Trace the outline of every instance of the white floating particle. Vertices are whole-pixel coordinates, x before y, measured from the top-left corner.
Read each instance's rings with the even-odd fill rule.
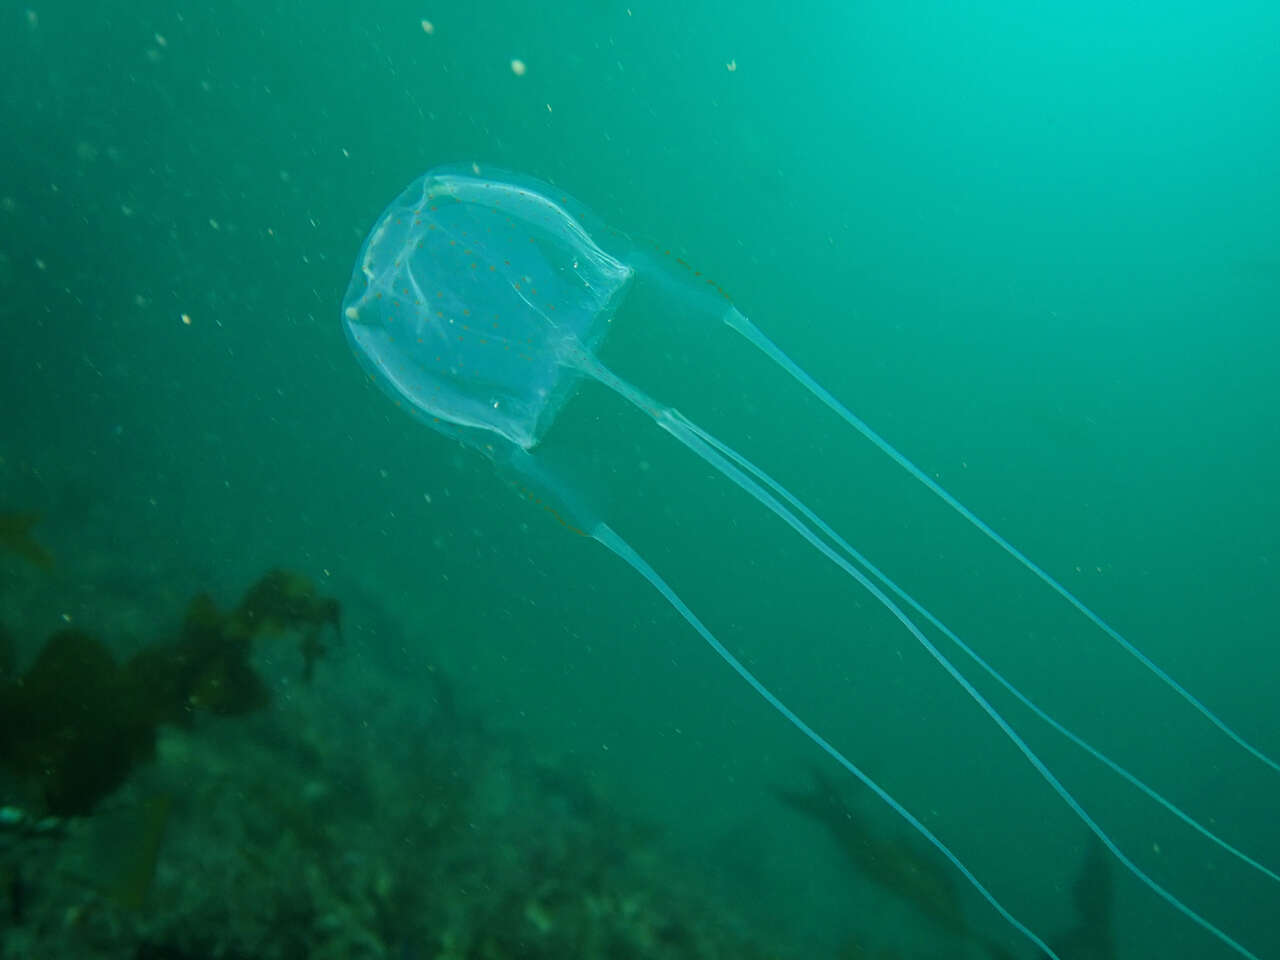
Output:
[[[521,59],[512,59],[510,63],[510,67],[513,73],[517,76],[523,76],[527,70],[526,64]]]
[[[424,33],[428,35],[433,35],[435,31],[434,23],[424,18],[421,22],[421,27]]]
[[[736,72],[737,66],[736,59],[733,59],[726,63],[726,69],[730,72]]]
[[[186,313],[181,313],[180,318],[182,324],[189,326],[192,324],[192,319],[190,315]]]

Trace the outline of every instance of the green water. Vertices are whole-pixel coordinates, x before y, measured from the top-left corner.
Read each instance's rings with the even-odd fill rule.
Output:
[[[0,30],[0,296],[3,502],[47,511],[49,545],[63,558],[89,540],[144,577],[239,585],[279,561],[377,596],[425,638],[496,728],[523,731],[533,751],[563,757],[706,864],[746,911],[799,954],[825,955],[856,929],[877,943],[929,950],[909,911],[850,875],[822,833],[777,803],[771,787],[804,785],[819,756],[733,676],[632,571],[515,497],[486,462],[406,417],[363,381],[339,329],[338,307],[363,236],[386,203],[421,171],[442,162],[496,164],[556,183],[621,231],[664,244],[729,290],[741,310],[903,452],[1039,562],[1273,756],[1280,752],[1276,704],[1280,319],[1280,69],[1275,58],[1280,9],[1269,4],[933,3],[622,3],[126,5],[9,7]],[[1046,936],[1067,925],[1086,833],[976,709],[873,602],[752,501],[603,390],[587,387],[568,405],[545,445],[582,497],[623,534],[766,682],[935,829],[1014,912]],[[618,371],[751,455],[1049,709],[1268,865],[1280,862],[1276,775],[1244,756],[1107,640],[727,330],[690,322],[674,301],[642,295],[625,305],[601,354]],[[1142,866],[1262,957],[1280,956],[1279,888],[1206,845],[980,683]],[[1116,936],[1121,957],[1215,957],[1232,955],[1128,878],[1116,875]],[[971,903],[971,923],[1030,955],[985,907]],[[869,804],[887,835],[906,829]]]

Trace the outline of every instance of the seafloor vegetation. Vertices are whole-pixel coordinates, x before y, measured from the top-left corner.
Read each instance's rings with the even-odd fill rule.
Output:
[[[107,610],[124,600],[100,595],[104,622],[150,628],[152,638],[127,651],[89,624],[68,626],[39,641],[23,635],[25,623],[13,623],[0,649],[0,957],[16,960],[213,960],[447,960],[557,957],[747,958],[779,955],[753,943],[742,923],[698,885],[695,873],[665,855],[646,825],[618,814],[568,771],[530,759],[517,741],[488,731],[458,703],[439,671],[414,701],[381,694],[375,677],[356,670],[339,684],[320,655],[338,645],[339,606],[299,575],[272,570],[224,612],[205,594],[167,611],[136,597],[140,611]],[[24,518],[13,523],[5,563],[5,615],[21,622],[21,593],[55,568]]]

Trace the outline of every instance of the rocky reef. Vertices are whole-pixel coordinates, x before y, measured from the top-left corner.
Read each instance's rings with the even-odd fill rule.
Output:
[[[12,643],[0,704],[4,716],[0,769],[0,958],[11,960],[503,960],[507,958],[762,958],[783,956],[752,937],[749,924],[710,894],[694,865],[677,862],[645,824],[616,811],[569,768],[532,758],[517,739],[493,732],[458,703],[447,677],[433,668],[411,678],[355,668],[340,646],[330,669],[313,669],[339,623],[339,606],[300,575],[272,570],[224,612],[205,594],[190,600],[176,627],[125,657],[82,628],[60,630],[38,647],[23,670]]]

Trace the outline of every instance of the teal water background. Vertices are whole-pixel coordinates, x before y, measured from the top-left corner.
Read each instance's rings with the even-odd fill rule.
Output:
[[[84,542],[121,554],[137,575],[240,587],[268,565],[286,561],[343,588],[372,591],[419,631],[496,727],[524,731],[533,750],[564,756],[719,872],[763,926],[821,953],[872,914],[890,943],[913,917],[848,876],[823,835],[774,801],[770,787],[803,784],[819,757],[732,676],[641,580],[513,495],[487,463],[401,414],[362,379],[339,330],[338,306],[364,232],[405,183],[438,162],[494,164],[554,182],[620,230],[664,244],[713,278],[793,357],[901,449],[1271,753],[1280,752],[1276,610],[1280,224],[1280,10],[1269,4],[793,4],[633,3],[83,5],[10,5],[0,35],[0,285],[4,504],[46,511],[50,548],[69,564]],[[1018,915],[1045,932],[1066,926],[1085,832],[899,627],[764,511],[598,387],[570,402],[546,446],[594,505],[769,684],[936,829]],[[1276,781],[731,333],[681,317],[680,301],[641,295],[624,308],[602,353],[610,365],[752,456],[1054,712],[1268,863],[1280,861]],[[1278,954],[1275,887],[1227,861],[995,696],[1142,865],[1264,957]],[[1206,957],[1228,954],[1128,879],[1116,881],[1121,956]],[[971,920],[1026,949],[975,903]]]

